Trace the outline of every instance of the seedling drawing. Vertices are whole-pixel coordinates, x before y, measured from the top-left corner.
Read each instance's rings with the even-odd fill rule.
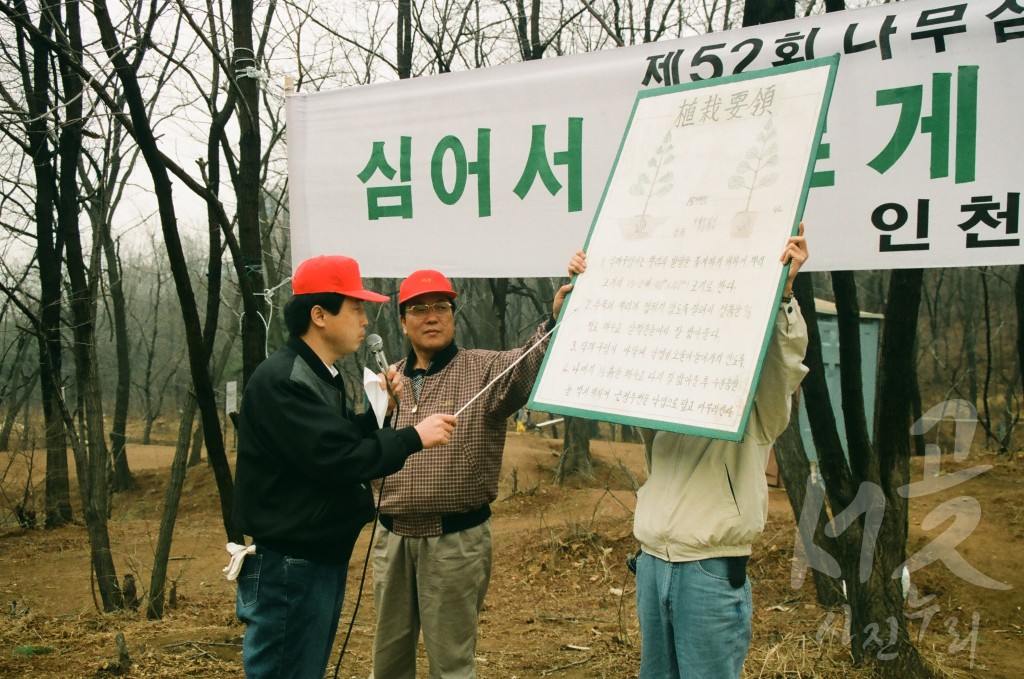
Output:
[[[666,169],[674,159],[671,130],[669,131],[648,161],[649,171],[641,173],[634,184],[630,188],[630,194],[645,197],[643,208],[640,214],[620,219],[620,228],[627,239],[635,240],[647,238],[653,233],[654,227],[664,221],[666,217],[648,214],[652,198],[662,197],[673,189],[673,173]]]
[[[773,185],[778,180],[778,173],[769,169],[779,165],[778,145],[773,141],[776,135],[773,121],[770,117],[756,139],[758,143],[748,148],[745,159],[738,164],[737,173],[729,178],[728,185],[731,190],[745,189],[747,193],[744,210],[734,214],[730,233],[733,237],[746,238],[751,234],[758,213],[750,211],[752,197],[755,190]]]

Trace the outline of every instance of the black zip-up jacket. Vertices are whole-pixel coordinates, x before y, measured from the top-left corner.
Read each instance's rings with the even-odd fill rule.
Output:
[[[360,529],[373,518],[374,504],[368,481],[399,471],[408,456],[422,449],[420,438],[412,427],[379,429],[372,410],[357,416],[347,405],[341,377],[332,377],[326,366],[301,338],[292,337],[256,369],[244,391],[238,425],[238,450],[233,505],[233,520],[256,544],[289,556],[333,564],[347,563]]]

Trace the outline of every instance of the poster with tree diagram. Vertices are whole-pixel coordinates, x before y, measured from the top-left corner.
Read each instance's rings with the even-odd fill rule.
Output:
[[[810,186],[839,58],[835,56],[639,93],[586,241],[588,270],[578,278],[563,311],[529,401],[530,409],[738,441],[744,433],[787,271],[778,260],[790,235],[796,233]],[[809,243],[813,246],[814,224],[806,224]]]

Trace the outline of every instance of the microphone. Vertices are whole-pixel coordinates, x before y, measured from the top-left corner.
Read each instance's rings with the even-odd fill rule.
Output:
[[[387,375],[389,370],[389,365],[383,350],[383,340],[378,334],[371,334],[366,339],[367,347],[381,372],[385,375],[385,386],[390,396],[397,402],[399,398],[393,391],[390,383],[387,379]]]
[[[386,375],[388,371],[389,366],[383,350],[383,340],[378,334],[371,334],[366,339],[367,346],[379,369]]]

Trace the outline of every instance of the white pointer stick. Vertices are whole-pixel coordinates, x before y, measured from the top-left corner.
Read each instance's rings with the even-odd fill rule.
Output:
[[[487,390],[496,382],[513,368],[538,346],[559,326],[562,321],[560,320],[533,345],[529,348],[517,359],[489,383],[479,392],[474,396],[453,415],[457,417],[474,401]]]

